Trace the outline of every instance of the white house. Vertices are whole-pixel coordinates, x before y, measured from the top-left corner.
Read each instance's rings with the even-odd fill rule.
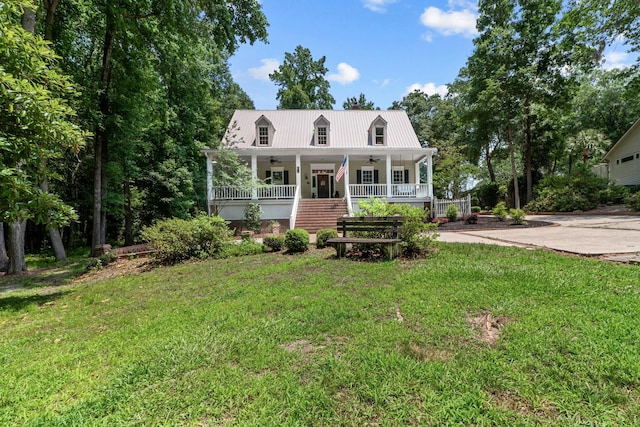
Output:
[[[311,229],[327,226],[335,227],[336,215],[357,210],[359,200],[371,197],[383,198],[393,203],[406,203],[422,207],[432,200],[432,162],[437,149],[422,147],[404,110],[357,110],[238,110],[234,113],[223,141],[233,141],[233,149],[250,170],[253,176],[267,182],[267,186],[242,190],[216,185],[213,179],[218,149],[203,149],[207,159],[209,208],[211,212],[215,206],[222,217],[233,222],[244,219],[244,208],[249,203],[261,204],[263,220],[277,220],[286,226]],[[309,217],[316,219],[312,225]]]
[[[604,163],[596,167],[595,172],[617,185],[635,186],[640,184],[640,118],[631,127],[615,144],[604,157]]]

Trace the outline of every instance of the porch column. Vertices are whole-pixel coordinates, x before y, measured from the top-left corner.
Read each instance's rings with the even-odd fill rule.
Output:
[[[414,164],[414,168],[415,178],[414,180],[416,185],[416,195],[417,193],[418,186],[421,182],[420,181],[421,178],[420,173],[420,163],[422,162],[417,162]]]
[[[348,154],[345,154],[346,160],[344,175],[343,177],[344,181],[344,195],[350,194],[349,186],[350,182],[349,170],[350,166],[350,159]]]
[[[392,196],[392,186],[391,159],[391,155],[387,153],[386,158],[386,176],[387,194],[387,198],[391,198]]]
[[[213,184],[213,159],[208,152],[206,156],[207,166],[207,193],[206,198],[207,206],[207,210],[209,217],[211,214],[211,199]]]
[[[299,154],[296,154],[295,162],[296,166],[296,171],[295,169],[296,175],[296,188],[300,188],[300,195],[301,193],[301,182],[302,184],[301,175],[301,159]]]
[[[432,154],[427,158],[426,162],[427,170],[427,195],[432,198],[433,198],[433,189],[432,178],[433,158],[433,154]]]
[[[252,186],[252,198],[253,200],[257,200],[258,196],[257,192],[257,188],[255,184],[257,181],[257,155],[253,154],[251,157],[251,168],[253,185]]]

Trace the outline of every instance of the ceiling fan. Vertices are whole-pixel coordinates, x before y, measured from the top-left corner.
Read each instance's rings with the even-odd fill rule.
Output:
[[[373,158],[372,156],[370,156],[368,162],[371,164],[376,163],[381,159],[377,158]]]
[[[272,164],[277,163],[281,163],[281,160],[279,160],[275,158],[272,156],[271,155],[270,162]]]

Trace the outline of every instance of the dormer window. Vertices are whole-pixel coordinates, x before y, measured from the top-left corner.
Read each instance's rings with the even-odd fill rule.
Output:
[[[370,128],[371,140],[371,144],[375,146],[386,146],[387,138],[387,123],[380,115],[372,123]]]
[[[330,123],[325,117],[321,115],[314,123],[315,135],[315,146],[329,146],[329,130]]]
[[[255,122],[256,128],[256,140],[255,145],[259,147],[270,147],[273,142],[273,138],[275,130],[271,122],[263,115]]]

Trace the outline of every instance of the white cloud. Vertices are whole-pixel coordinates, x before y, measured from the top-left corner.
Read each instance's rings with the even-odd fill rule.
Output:
[[[372,10],[372,11],[381,13],[386,11],[386,6],[390,4],[394,3],[398,0],[363,0],[363,4],[365,8]]]
[[[330,81],[334,81],[344,85],[349,84],[359,79],[360,75],[359,71],[355,68],[344,62],[337,65],[338,73],[328,75],[327,78]]]
[[[620,69],[629,67],[632,63],[629,53],[625,52],[612,52],[610,53],[605,53],[604,58],[605,60],[602,66],[605,70]]]
[[[274,71],[280,66],[280,62],[276,59],[270,58],[266,58],[261,60],[262,66],[254,68],[250,68],[248,71],[251,76],[255,79],[269,81],[269,75]]]
[[[446,85],[437,86],[433,83],[427,83],[423,85],[415,83],[407,88],[405,95],[413,92],[416,90],[421,91],[430,96],[436,94],[438,94],[443,97],[447,95],[448,89]]]
[[[459,11],[454,10],[444,11],[435,7],[427,7],[420,18],[422,24],[427,27],[447,36],[460,34],[466,37],[472,37],[477,34],[476,26],[477,14],[470,7]]]

